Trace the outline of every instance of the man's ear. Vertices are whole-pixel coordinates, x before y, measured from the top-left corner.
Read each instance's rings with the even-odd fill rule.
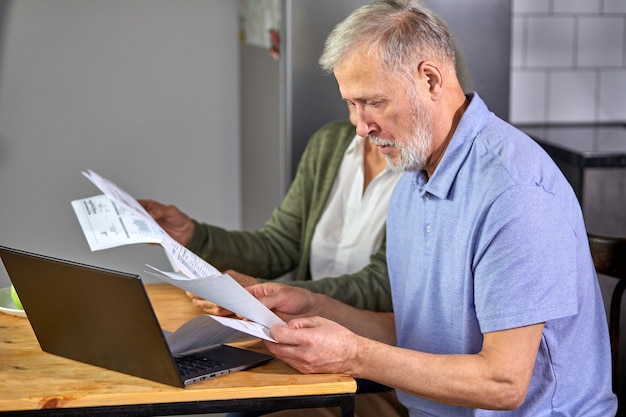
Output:
[[[443,74],[440,68],[435,62],[426,60],[420,63],[418,67],[418,73],[427,80],[429,87],[429,92],[432,99],[437,99],[440,95],[442,90],[443,84],[444,79]]]

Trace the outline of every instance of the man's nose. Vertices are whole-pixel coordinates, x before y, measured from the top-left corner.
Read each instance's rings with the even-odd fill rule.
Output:
[[[361,110],[356,110],[357,119],[356,128],[356,132],[359,136],[366,137],[371,134],[376,132],[376,124],[372,120],[368,118],[366,113]]]

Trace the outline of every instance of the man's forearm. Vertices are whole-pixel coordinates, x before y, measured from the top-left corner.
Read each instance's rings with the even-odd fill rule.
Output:
[[[483,349],[475,354],[433,354],[400,348],[362,338],[357,343],[357,355],[350,363],[349,373],[356,377],[370,379],[420,397],[451,405],[476,408],[508,410],[517,408],[524,400],[530,382],[543,329],[543,323],[486,334]]]
[[[395,346],[396,342],[394,319],[393,313],[382,313],[358,309],[327,296],[323,294],[316,294],[317,300],[316,306],[317,308],[316,314],[339,323],[354,332],[365,337]]]

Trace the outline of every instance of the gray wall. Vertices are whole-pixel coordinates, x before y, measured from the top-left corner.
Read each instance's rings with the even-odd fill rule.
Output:
[[[478,92],[481,97],[494,113],[505,120],[509,120],[510,72],[511,46],[511,0],[423,0],[423,3],[437,13],[449,26],[461,51],[471,78],[471,89]]]
[[[242,208],[242,226],[246,229],[255,229],[263,225],[284,195],[286,177],[284,173],[285,167],[285,155],[281,144],[279,62],[270,58],[267,49],[242,43],[240,50],[241,73],[240,71],[241,107],[242,184],[241,188]]]
[[[109,0],[95,1],[73,0],[21,0],[2,3],[2,34],[0,52],[0,244],[130,272],[143,272],[145,262],[168,267],[162,251],[159,246],[137,245],[91,253],[70,206],[70,201],[99,194],[99,190],[81,175],[81,170],[92,169],[116,183],[137,198],[152,198],[177,204],[191,215],[228,227],[239,228],[241,223],[240,182],[239,111],[237,2],[230,0]],[[7,280],[0,266],[0,284]]]

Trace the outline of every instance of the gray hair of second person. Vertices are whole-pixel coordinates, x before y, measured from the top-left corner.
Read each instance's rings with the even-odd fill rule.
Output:
[[[455,67],[455,46],[450,32],[437,16],[424,7],[416,0],[379,0],[358,8],[334,28],[326,40],[323,52],[319,60],[322,69],[328,73],[333,73],[335,67],[339,65],[356,50],[367,47],[367,53],[379,60],[385,70],[402,77],[408,81],[412,79],[416,64],[428,59],[434,60],[441,64],[449,63]]]

